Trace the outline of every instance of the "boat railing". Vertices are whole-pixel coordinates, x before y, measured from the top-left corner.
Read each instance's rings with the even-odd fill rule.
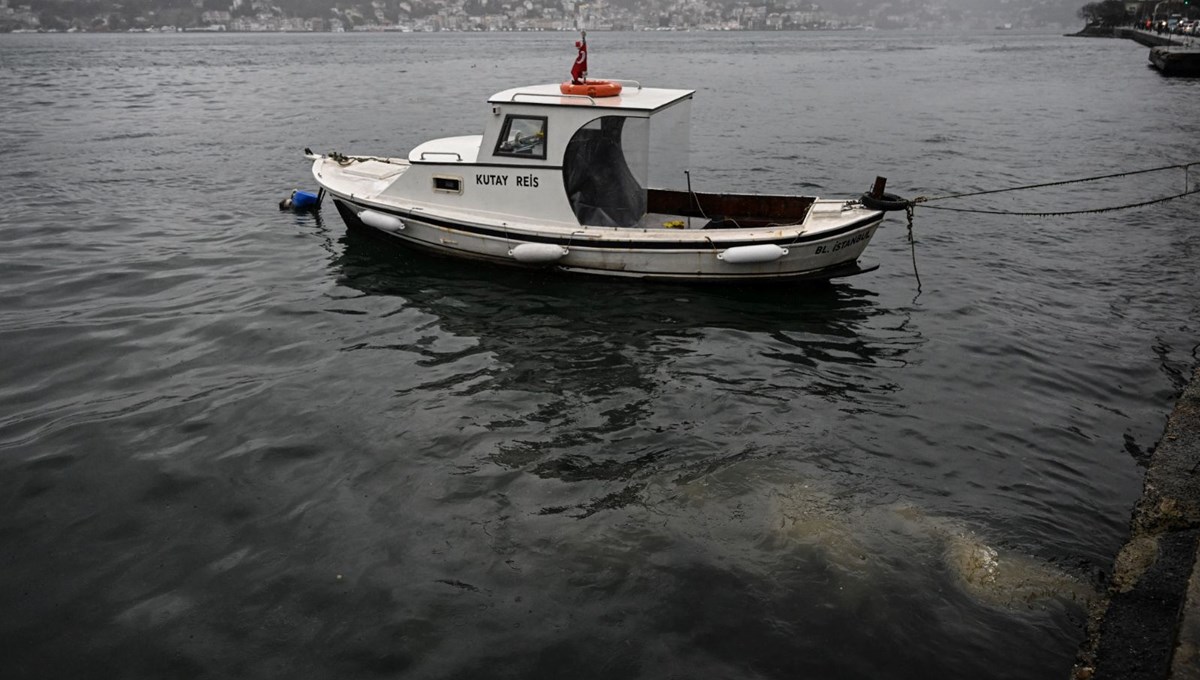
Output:
[[[639,81],[609,78],[602,79],[610,82],[617,83],[625,87],[633,87],[640,91],[643,88]]]
[[[458,152],[444,151],[423,151],[420,155],[420,160],[425,160],[427,155],[454,155],[459,163],[462,161],[462,156]]]
[[[517,92],[512,95],[511,100],[515,102],[517,98],[521,96],[540,97],[551,97],[557,99],[579,99],[586,100],[592,106],[596,106],[595,101],[591,96],[583,95],[561,94],[555,94],[532,92]]]

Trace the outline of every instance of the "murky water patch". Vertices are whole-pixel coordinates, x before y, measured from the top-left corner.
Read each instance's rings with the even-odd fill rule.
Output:
[[[1068,604],[1078,615],[1098,593],[1091,576],[986,540],[961,521],[932,515],[903,501],[877,505],[875,499],[824,487],[818,482],[761,485],[750,494],[736,497],[736,505],[730,509],[731,500],[715,497],[712,478],[683,486],[676,500],[690,511],[695,511],[704,525],[718,525],[710,549],[716,552],[728,551],[750,561],[747,570],[786,573],[791,555],[800,570],[819,564],[818,570],[832,570],[842,576],[841,588],[856,582],[855,590],[870,591],[879,588],[897,587],[915,565],[928,570],[920,579],[931,592],[950,585],[981,605],[1016,611],[1058,610]],[[736,468],[743,472],[755,464],[749,463]],[[718,474],[733,474],[731,469]]]

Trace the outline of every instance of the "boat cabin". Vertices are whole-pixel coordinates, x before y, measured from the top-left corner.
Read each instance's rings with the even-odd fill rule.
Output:
[[[682,181],[687,164],[691,91],[626,86],[618,96],[606,97],[561,94],[558,84],[513,88],[491,96],[483,134],[434,140],[414,148],[407,157],[412,166],[391,189],[412,199],[422,195],[417,184],[424,183],[432,200],[441,210],[459,203],[464,210],[517,214],[525,220],[617,227],[635,227],[647,212],[647,188],[666,185],[670,176]]]
[[[562,93],[558,83],[508,89],[489,97],[483,134],[439,139],[420,144],[410,152],[403,175],[382,167],[379,180],[391,182],[379,195],[404,200],[420,211],[423,205],[440,214],[458,211],[504,221],[508,215],[522,222],[561,226],[581,225],[620,228],[663,228],[663,216],[745,215],[749,220],[750,208],[739,211],[736,197],[686,192],[692,90],[648,88],[626,83],[618,95],[604,97]],[[757,222],[795,223],[805,218],[812,199],[780,200],[763,215],[763,201],[754,201]]]

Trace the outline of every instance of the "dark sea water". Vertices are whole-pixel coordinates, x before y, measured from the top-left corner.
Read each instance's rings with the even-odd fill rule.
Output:
[[[301,149],[398,155],[427,138],[479,132],[492,91],[564,77],[574,54],[570,35],[0,35],[0,493],[0,676],[18,678],[1065,678],[1083,634],[1086,607],[1123,540],[1145,460],[1195,359],[1200,320],[1198,198],[1138,210],[1050,219],[916,211],[918,286],[902,217],[891,216],[866,253],[880,270],[823,288],[697,288],[556,277],[436,260],[347,233],[330,205],[319,219],[276,211],[291,188],[316,189]],[[858,195],[882,174],[896,193],[942,195],[1200,160],[1200,81],[1159,78],[1136,43],[1020,33],[849,32],[800,34],[593,34],[592,73],[694,89],[692,176],[697,189]],[[956,205],[997,210],[1056,211],[1131,203],[1184,190],[1182,171],[983,198]]]

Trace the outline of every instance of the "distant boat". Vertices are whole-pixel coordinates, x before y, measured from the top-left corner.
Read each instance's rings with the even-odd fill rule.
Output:
[[[994,30],[1013,30],[1013,23],[1005,23],[996,26]]]
[[[645,88],[633,81],[588,81],[584,85],[550,84],[509,89],[490,96],[484,108],[484,134],[436,139],[413,148],[406,157],[322,155],[306,150],[315,179],[351,229],[362,229],[405,245],[456,258],[577,273],[662,280],[735,282],[838,278],[872,270],[857,261],[897,197],[820,199],[808,196],[692,192],[686,148],[693,90]],[[614,84],[589,93],[588,85]]]

